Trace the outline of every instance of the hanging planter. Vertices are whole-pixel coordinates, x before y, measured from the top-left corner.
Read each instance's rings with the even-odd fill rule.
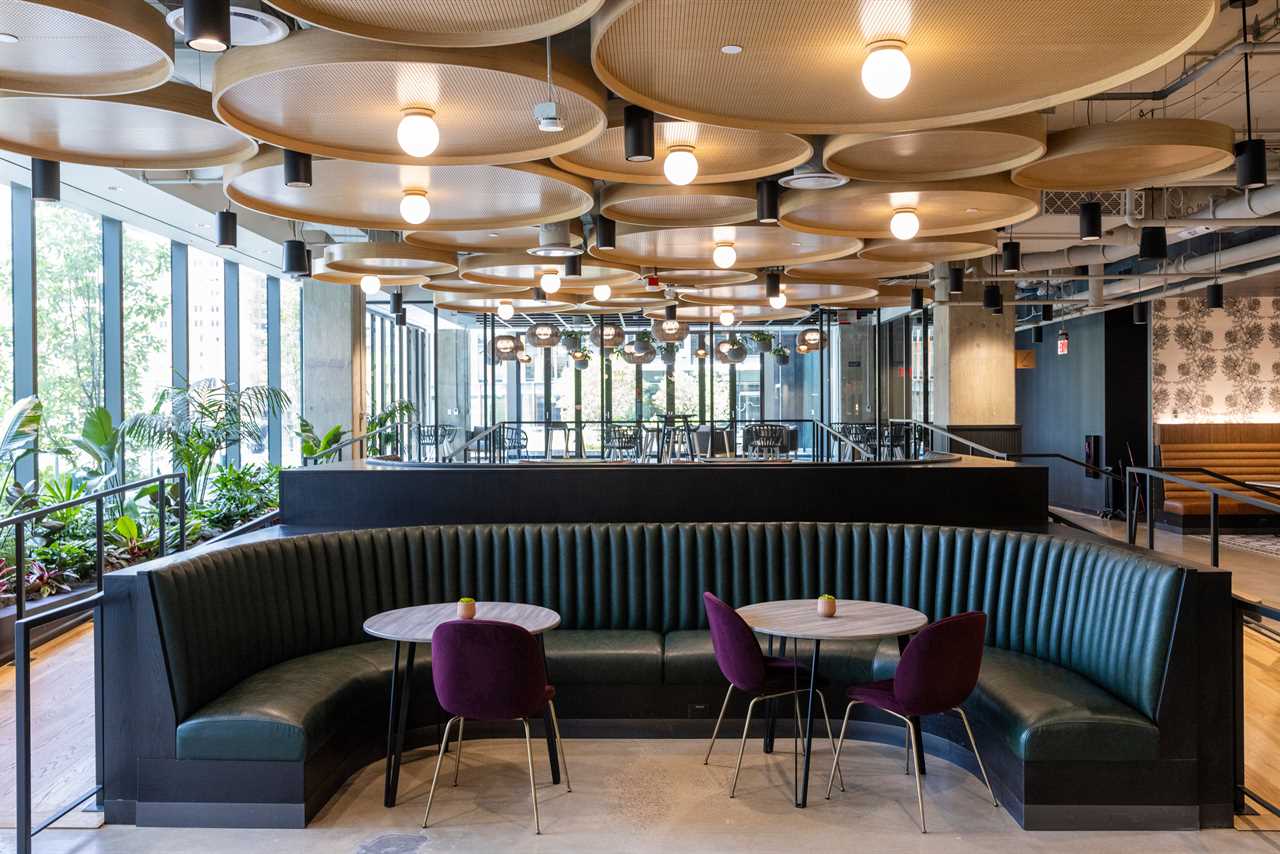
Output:
[[[589,355],[586,351],[580,350],[575,350],[571,355],[575,369],[579,371],[584,371],[588,369],[590,364]]]
[[[664,364],[671,365],[675,364],[678,352],[678,348],[676,344],[672,343],[665,343],[659,349],[660,356]]]
[[[777,347],[771,351],[776,363],[780,366],[784,366],[790,363],[790,351],[784,347]]]

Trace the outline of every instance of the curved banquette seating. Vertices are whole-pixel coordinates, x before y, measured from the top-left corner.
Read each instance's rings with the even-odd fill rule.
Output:
[[[709,726],[724,685],[715,663],[700,596],[710,590],[733,605],[825,594],[907,605],[935,619],[974,609],[988,614],[985,656],[977,689],[966,704],[1004,806],[1026,827],[1111,825],[1192,827],[1205,823],[1206,792],[1195,725],[1174,724],[1173,712],[1196,719],[1197,671],[1186,650],[1200,630],[1184,591],[1193,572],[1116,548],[1039,534],[898,525],[766,523],[431,526],[270,538],[181,557],[137,576],[142,589],[133,619],[153,622],[160,664],[152,675],[173,707],[160,716],[157,769],[181,802],[185,775],[292,769],[297,784],[271,802],[296,807],[287,819],[227,808],[216,822],[306,822],[354,770],[380,756],[386,730],[391,644],[369,640],[360,629],[365,618],[390,608],[469,597],[540,604],[559,611],[563,624],[545,637],[549,669],[567,737],[611,727],[610,733],[679,731],[672,722],[700,717]],[[822,645],[821,675],[839,684],[891,676],[899,647],[890,641]],[[418,649],[411,722],[419,742],[430,739],[439,714],[430,691],[430,646]],[[943,718],[929,738],[928,749],[973,768],[962,733]],[[901,744],[901,733],[868,711],[864,734]],[[145,814],[158,824],[185,820],[154,808]],[[140,821],[145,780],[137,780]]]

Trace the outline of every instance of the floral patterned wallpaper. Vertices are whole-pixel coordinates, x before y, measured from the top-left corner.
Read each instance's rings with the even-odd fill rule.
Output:
[[[1280,298],[1240,297],[1228,298],[1222,311],[1209,310],[1202,292],[1179,298],[1153,301],[1152,332],[1152,404],[1156,423],[1199,422],[1280,422]]]

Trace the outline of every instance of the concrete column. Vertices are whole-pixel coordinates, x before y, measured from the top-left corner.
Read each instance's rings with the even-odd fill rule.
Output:
[[[303,403],[303,415],[321,432],[339,423],[349,430],[363,420],[364,380],[365,370],[363,354],[363,299],[359,289],[303,280],[302,338],[303,344],[303,385],[306,390]]]
[[[981,307],[983,283],[966,281],[964,294],[956,301],[977,303],[973,305],[959,305],[939,301],[934,308],[934,334],[935,422],[941,426],[990,425],[1011,425],[1016,423],[1014,340],[1014,288],[1012,283],[1002,284],[1005,303],[1005,314],[994,315]]]

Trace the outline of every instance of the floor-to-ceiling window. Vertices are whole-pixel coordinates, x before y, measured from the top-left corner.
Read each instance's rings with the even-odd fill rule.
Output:
[[[123,229],[123,345],[124,415],[128,416],[150,410],[171,381],[172,326],[171,307],[171,241],[131,225],[126,224]],[[126,455],[126,467],[129,478],[137,478],[170,470],[172,466],[167,453],[162,450],[130,447]]]
[[[267,274],[242,265],[239,269],[239,376],[238,387],[242,388],[268,385]],[[265,417],[260,424],[258,437],[240,443],[241,462],[265,464],[269,457],[267,425]]]
[[[611,350],[607,378],[611,385],[611,419],[615,422],[637,419],[636,407],[636,367],[622,360],[620,349]]]
[[[294,466],[301,464],[301,441],[299,435],[303,393],[302,378],[302,283],[295,278],[283,278],[280,282],[280,302],[281,389],[289,396],[290,405],[282,415],[282,466]]]
[[[193,383],[211,379],[223,381],[225,372],[225,362],[224,259],[191,246],[188,251],[188,338],[189,353],[188,382]]]
[[[71,448],[71,439],[78,435],[85,416],[104,401],[103,330],[103,260],[101,218],[61,203],[40,202],[36,206],[37,356],[38,389],[44,410],[41,445],[45,449]],[[71,469],[73,450],[65,454],[42,452],[40,462],[42,472],[57,473]]]
[[[0,389],[0,399],[5,407],[13,397],[13,355],[12,272],[13,268],[12,245],[11,192],[8,184],[0,184]]]

